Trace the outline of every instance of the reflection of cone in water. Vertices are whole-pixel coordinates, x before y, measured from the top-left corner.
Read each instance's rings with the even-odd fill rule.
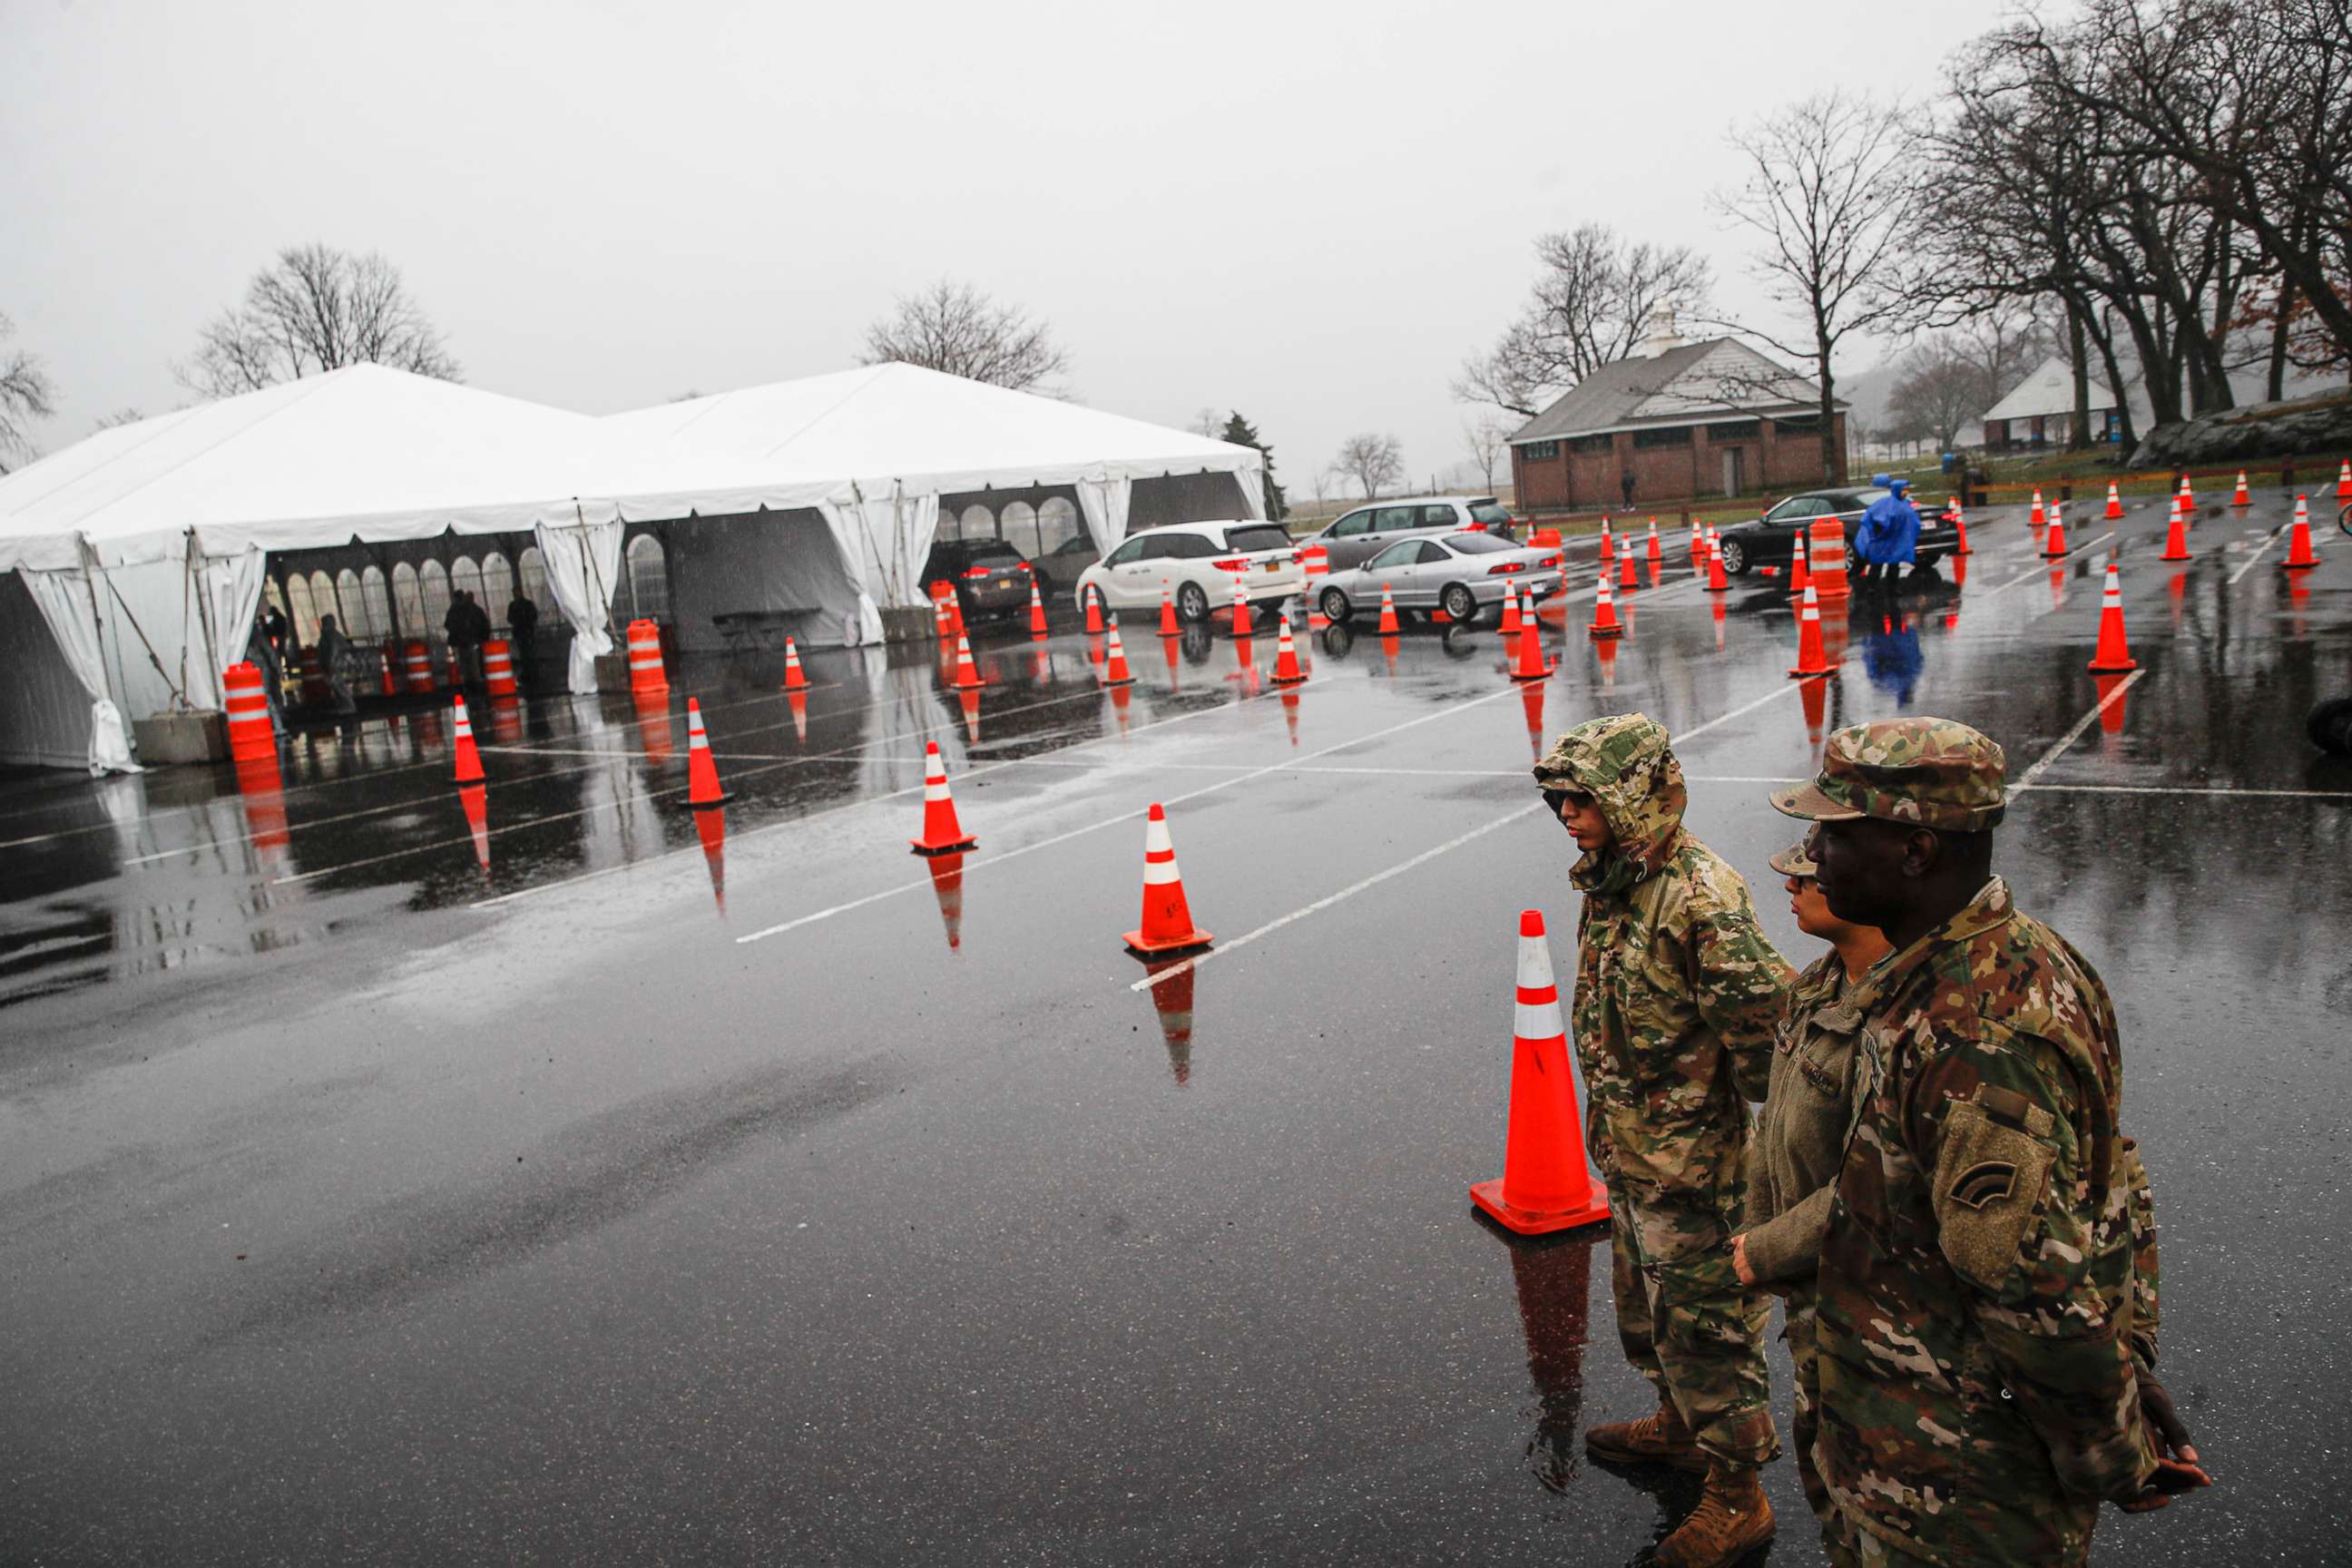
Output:
[[[1129,726],[1129,714],[1133,688],[1129,684],[1112,685],[1108,689],[1115,718],[1119,733],[1123,736],[1128,733]]]
[[[1966,554],[1955,554],[1949,561],[1955,585],[1964,587],[1966,584],[1969,563]]]
[[[2176,498],[2171,508],[2166,548],[2158,559],[2168,562],[2178,562],[2190,560],[2190,553],[2187,546],[2184,516]]]
[[[1603,691],[1613,691],[1616,668],[1621,644],[1615,639],[1603,639],[1593,644],[1600,668]],[[1540,687],[1530,687],[1532,690]]]
[[[462,810],[467,823],[477,862],[486,882],[490,875],[490,852],[487,812],[487,786],[481,783],[460,786],[458,792]]]
[[[1307,679],[1300,665],[1288,621],[1286,617],[1279,626],[1276,659],[1273,679],[1277,685],[1296,685]]]
[[[1106,643],[1101,636],[1089,635],[1087,638],[1088,655],[1088,662],[1096,667],[1098,673],[1106,659]]]
[[[1725,603],[1721,598],[1710,600],[1710,609],[1715,637],[1715,650],[1719,654],[1725,651],[1726,642],[1726,621],[1727,614]]]
[[[1244,630],[1234,638],[1233,646],[1234,649],[1236,668],[1243,671],[1255,671],[1254,639],[1249,631]]]
[[[1523,710],[1534,758],[1539,762],[1545,750],[1545,737],[1543,726],[1546,689],[1544,683],[1522,683],[1519,688],[1522,693]],[[1601,647],[1613,655],[1614,644],[1605,644]]]
[[[1212,945],[1212,935],[1193,925],[1163,806],[1154,802],[1148,813],[1141,914],[1139,929],[1124,934],[1126,945],[1139,955],[1170,955]]]
[[[2291,528],[2289,551],[2282,564],[2282,568],[2295,573],[2315,567],[2321,563],[2314,549],[2308,521],[2307,498],[2299,495]]]
[[[696,832],[703,851],[718,911],[724,916],[724,850],[726,813],[722,810],[706,810],[694,813]]]
[[[721,805],[729,797],[721,788],[703,723],[698,700],[689,698],[688,703],[688,740],[689,805],[698,812]]]
[[[1049,684],[1051,679],[1051,654],[1042,641],[1034,649],[1031,669],[1033,683],[1041,686]]]
[[[1549,1243],[1507,1247],[1527,1352],[1529,1374],[1538,1401],[1537,1425],[1526,1450],[1529,1467],[1539,1483],[1557,1493],[1568,1490],[1581,1462],[1582,1358],[1587,1342],[1593,1242],[1580,1237]]]
[[[807,699],[804,693],[794,692],[787,694],[787,700],[795,731],[796,742],[804,744],[807,737]]]
[[[2095,673],[2123,673],[2137,668],[2137,661],[2129,655],[2122,603],[2118,566],[2112,560],[2106,566],[2096,647],[2088,668]]]
[[[2102,731],[2107,735],[2120,735],[2126,728],[2128,698],[2125,689],[2129,677],[2125,671],[2096,674],[2094,680],[2099,700],[2098,716]]]
[[[957,695],[967,733],[968,742],[972,745],[980,744],[981,692],[968,689],[960,690]]]
[[[2065,598],[2065,583],[2067,573],[2063,566],[2057,566],[2049,571],[2049,581],[2053,610],[2063,608]]]
[[[661,690],[632,692],[632,702],[636,713],[640,747],[649,763],[665,765],[674,757],[675,746],[667,687]]]
[[[1122,643],[1118,621],[1115,616],[1110,620],[1108,637],[1108,660],[1102,679],[1106,685],[1121,686],[1130,683],[1134,679],[1129,668]]]
[[[1283,689],[1279,694],[1290,744],[1295,748],[1298,745],[1298,725],[1300,703],[1300,693],[1294,688]]]
[[[1519,1235],[1543,1234],[1606,1220],[1609,1213],[1606,1196],[1591,1177],[1556,984],[1541,911],[1528,909],[1521,914],[1518,945],[1517,999],[1503,1176],[1470,1186],[1472,1200],[1496,1221]]]
[[[274,747],[264,753],[235,762],[235,773],[251,841],[260,854],[263,869],[276,872],[282,865],[291,837],[278,757]]]
[[[482,783],[486,777],[472,732],[466,704],[461,695],[454,701],[454,763],[453,782],[461,784]]]
[[[910,841],[914,853],[935,856],[975,847],[976,840],[961,829],[940,747],[934,742],[927,742],[923,837]]]
[[[1148,973],[1164,976],[1154,980],[1150,989],[1154,1006],[1160,1020],[1171,1072],[1180,1088],[1190,1082],[1195,966],[1180,959],[1168,959],[1148,965]]]
[[[522,732],[520,700],[513,695],[491,699],[490,727],[494,740],[503,744],[520,741]]]
[[[1817,754],[1822,742],[1826,708],[1827,680],[1819,677],[1801,681],[1800,695],[1809,748]]]
[[[1169,689],[1171,693],[1178,691],[1181,686],[1181,669],[1180,645],[1177,640],[1163,639],[1162,644],[1165,661],[1169,676]]]
[[[2172,574],[2168,584],[2168,595],[2170,605],[2170,629],[2177,634],[2180,631],[2185,605],[2185,593],[2189,574],[2182,570]]]
[[[960,850],[934,856],[929,860],[928,868],[938,902],[950,951],[959,950],[963,906],[963,879],[964,854]]]

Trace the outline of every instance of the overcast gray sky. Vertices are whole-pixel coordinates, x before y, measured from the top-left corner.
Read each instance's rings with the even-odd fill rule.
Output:
[[[1500,329],[1526,291],[1535,234],[1597,217],[1633,236],[1707,248],[1734,308],[1755,298],[1704,195],[1736,177],[1730,121],[1826,86],[1927,94],[1946,52],[1999,18],[1996,4],[1814,4],[1075,5],[343,4],[0,0],[0,307],[58,384],[60,413],[36,434],[53,451],[126,405],[156,413],[187,401],[167,366],[280,245],[312,238],[394,258],[477,386],[595,412],[850,366],[864,325],[900,293],[948,275],[1047,319],[1074,357],[1073,391],[1090,405],[1182,426],[1202,405],[1241,408],[1276,446],[1278,475],[1301,489],[1351,431],[1394,432],[1416,477],[1461,462],[1464,414],[1445,388],[1461,358]]]

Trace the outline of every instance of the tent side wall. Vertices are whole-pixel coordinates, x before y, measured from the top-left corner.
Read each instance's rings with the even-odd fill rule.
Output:
[[[91,736],[91,700],[73,674],[30,593],[16,572],[0,572],[0,671],[5,671],[6,699],[0,701],[0,763],[80,769],[89,762]]]
[[[630,538],[652,535],[663,542],[669,626],[674,645],[682,651],[712,651],[727,647],[728,638],[714,617],[747,614],[773,617],[805,645],[837,644],[857,613],[857,591],[843,567],[840,552],[821,516],[813,510],[687,518],[650,524],[631,524]],[[625,583],[614,598],[616,610],[625,619],[630,608],[630,586]]]

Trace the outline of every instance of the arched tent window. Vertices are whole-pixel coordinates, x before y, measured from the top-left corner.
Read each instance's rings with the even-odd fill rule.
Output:
[[[411,563],[403,562],[395,564],[392,574],[392,589],[398,610],[398,617],[404,636],[413,638],[424,636],[427,629],[418,573]]]
[[[666,564],[659,540],[649,534],[640,534],[629,542],[625,554],[632,617],[665,621],[670,613]]]
[[[1003,509],[1001,521],[1003,538],[1029,558],[1034,559],[1043,552],[1039,543],[1036,509],[1025,501],[1013,501]]]
[[[1038,510],[1037,522],[1042,552],[1049,553],[1079,536],[1080,523],[1076,507],[1066,497],[1049,498]]]
[[[469,557],[461,556],[453,563],[450,569],[452,591],[464,590],[472,594],[478,605],[495,615],[495,611],[483,600],[483,582],[481,571],[476,563]]]
[[[337,574],[337,599],[344,613],[346,634],[356,639],[372,639],[382,635],[370,622],[369,607],[362,592],[360,579],[356,571],[346,567]]]
[[[959,537],[967,541],[993,537],[996,533],[996,521],[994,515],[987,506],[975,503],[964,509],[959,521]]]
[[[509,563],[501,552],[490,552],[484,556],[481,570],[481,605],[495,623],[505,625],[507,607],[514,595],[514,582]]]
[[[371,564],[361,573],[361,596],[366,605],[371,636],[380,639],[389,639],[395,634],[386,581],[381,567]]]
[[[553,609],[554,602],[549,588],[541,552],[534,546],[524,549],[520,560],[520,580],[522,592],[544,615]]]
[[[423,603],[422,609],[425,634],[429,638],[439,637],[451,603],[448,579],[445,568],[436,561],[426,561],[419,570],[419,584]]]
[[[264,596],[268,604],[282,616],[290,616],[278,583],[274,577],[265,577]]]
[[[303,647],[316,643],[318,630],[317,612],[310,582],[299,574],[289,577],[286,584],[289,616],[296,642]]]
[[[338,606],[335,580],[323,569],[310,574],[310,584],[314,614],[319,616],[333,615],[339,627],[346,637],[350,636],[350,619]]]

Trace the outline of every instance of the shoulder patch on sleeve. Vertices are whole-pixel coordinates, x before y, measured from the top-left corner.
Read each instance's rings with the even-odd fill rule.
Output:
[[[2039,1211],[2057,1151],[2027,1127],[2037,1117],[2045,1134],[2051,1124],[2048,1114],[2018,1096],[1987,1086],[1975,1100],[1952,1104],[1946,1117],[1932,1189],[1942,1251],[1957,1272],[1981,1289],[1997,1292],[2017,1264],[2021,1245]],[[2011,1110],[2023,1112],[2012,1121],[2000,1114]],[[2014,1104],[1990,1105],[1997,1098]]]

